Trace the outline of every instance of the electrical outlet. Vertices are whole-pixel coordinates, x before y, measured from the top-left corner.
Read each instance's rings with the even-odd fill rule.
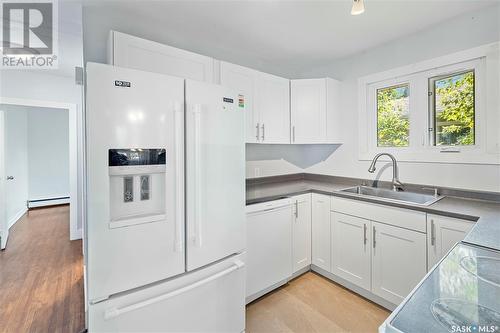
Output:
[[[254,169],[254,175],[255,177],[259,177],[260,175],[260,168],[256,167]]]

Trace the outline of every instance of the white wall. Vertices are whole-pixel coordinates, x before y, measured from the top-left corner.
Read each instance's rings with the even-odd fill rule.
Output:
[[[377,177],[383,180],[390,180],[392,176],[392,169],[378,167],[379,174],[374,175],[367,172],[370,161],[358,161],[358,102],[357,79],[362,76],[413,63],[500,40],[499,35],[500,5],[486,8],[486,9],[458,17],[418,33],[351,57],[334,61],[327,65],[304,71],[298,78],[323,77],[327,76],[343,80],[342,91],[342,135],[344,144],[339,148],[325,161],[304,169],[283,168],[282,164],[271,161],[253,161],[247,164],[247,176],[253,177],[255,168],[261,169],[260,176],[291,173],[301,170],[307,172],[350,177],[369,178]],[[420,163],[400,163],[400,177],[402,182],[425,184],[491,191],[500,191],[500,166],[493,165]]]
[[[46,199],[70,196],[69,179],[69,121],[68,110],[60,109],[41,109],[33,108],[28,111],[27,127],[28,129],[28,172],[29,186],[28,199],[33,200]]]
[[[39,101],[48,101],[62,103],[70,103],[76,105],[77,121],[77,151],[78,159],[77,163],[78,167],[78,186],[77,228],[81,230],[83,223],[83,195],[83,166],[84,162],[83,157],[84,150],[83,141],[83,126],[84,122],[83,115],[83,86],[75,84],[75,77],[70,77],[58,75],[53,75],[49,72],[41,71],[37,71],[3,70],[0,76],[0,97],[34,100]]]
[[[344,144],[326,161],[306,169],[307,172],[353,177],[370,178],[375,176],[367,172],[370,161],[358,161],[358,95],[357,78],[369,74],[466,49],[500,40],[499,35],[499,11],[500,5],[474,13],[458,17],[433,28],[369,51],[360,55],[335,62],[328,66],[311,70],[303,76],[318,75],[338,77],[343,78],[342,104],[343,114],[342,123]],[[425,184],[491,191],[500,191],[500,165],[449,164],[429,163],[400,163],[400,177],[402,182]],[[385,170],[378,169],[382,174],[374,175],[388,181],[392,178],[392,171],[390,167]]]
[[[6,108],[0,106],[1,110],[5,111],[5,168],[6,176],[13,176],[15,179],[6,181],[6,217],[9,228],[26,210],[26,201],[28,197],[28,168],[27,137],[27,112],[24,110],[6,110]]]
[[[14,105],[2,104],[0,110],[5,111],[5,135],[6,139],[5,154],[6,175],[15,178],[6,182],[6,206],[7,220],[10,227],[26,210],[26,200],[47,199],[57,197],[68,197],[70,192],[69,183],[69,115],[68,110],[62,109],[38,108]]]
[[[59,60],[60,68],[56,70],[39,70],[35,71],[21,70],[0,70],[0,97],[13,98],[76,104],[77,108],[77,145],[78,165],[77,224],[77,228],[81,230],[84,216],[83,205],[83,167],[84,163],[83,130],[84,119],[83,114],[83,86],[75,83],[74,70],[75,66],[83,67],[83,42],[82,21],[81,16],[82,10],[80,2],[59,1]]]

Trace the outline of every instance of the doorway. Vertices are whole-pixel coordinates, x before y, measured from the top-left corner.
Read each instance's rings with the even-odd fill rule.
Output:
[[[70,240],[81,238],[81,230],[78,226],[78,216],[79,204],[77,198],[78,188],[77,165],[77,126],[76,105],[64,103],[2,98],[0,102],[0,200],[0,242],[1,248],[5,249],[8,243],[9,229],[30,209],[40,207],[69,204],[69,230]]]

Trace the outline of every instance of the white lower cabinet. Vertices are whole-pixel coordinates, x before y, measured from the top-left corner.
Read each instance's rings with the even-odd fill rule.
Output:
[[[445,256],[450,249],[458,242],[464,239],[469,230],[474,226],[475,222],[453,218],[430,214],[427,215],[428,232],[427,236],[428,250],[428,270],[430,270],[441,258]]]
[[[418,232],[372,221],[372,292],[377,295],[395,304],[399,304],[411,291],[426,274],[426,238],[425,234]]]
[[[292,202],[294,205],[294,215],[292,227],[292,247],[293,269],[293,274],[311,265],[311,193],[306,193],[308,194],[299,195],[292,198]]]
[[[312,219],[311,223],[312,227],[312,264],[329,272],[331,271],[331,251],[330,247],[331,243],[330,205],[330,196],[316,193],[312,193]]]
[[[370,228],[371,222],[368,220],[336,212],[331,212],[332,266],[332,273],[354,284],[367,290],[370,290],[371,270],[371,255]]]

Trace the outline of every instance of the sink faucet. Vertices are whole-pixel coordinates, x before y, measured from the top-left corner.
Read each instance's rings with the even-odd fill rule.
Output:
[[[400,181],[398,175],[398,171],[397,162],[394,156],[388,153],[379,153],[374,157],[370,166],[368,170],[370,173],[374,173],[376,169],[375,165],[377,161],[380,157],[384,155],[389,157],[392,161],[393,170],[392,187],[393,191],[402,191],[404,187],[404,186]]]

